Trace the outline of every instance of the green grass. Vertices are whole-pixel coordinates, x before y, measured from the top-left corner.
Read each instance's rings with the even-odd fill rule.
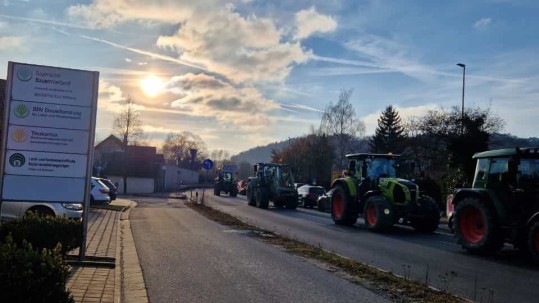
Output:
[[[348,280],[355,284],[359,285],[387,298],[392,301],[401,303],[416,302],[441,303],[466,302],[468,301],[449,293],[434,289],[423,283],[401,277],[360,262],[327,251],[320,248],[261,229],[243,222],[228,214],[204,205],[188,202],[187,205],[209,219],[234,229],[252,231],[251,235],[262,241],[282,248],[286,251],[298,256],[308,259]]]

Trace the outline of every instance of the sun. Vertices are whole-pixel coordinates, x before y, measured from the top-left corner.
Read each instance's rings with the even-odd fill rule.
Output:
[[[154,97],[161,93],[162,90],[164,85],[163,81],[159,78],[153,75],[151,75],[141,80],[140,85],[145,94],[150,97]]]

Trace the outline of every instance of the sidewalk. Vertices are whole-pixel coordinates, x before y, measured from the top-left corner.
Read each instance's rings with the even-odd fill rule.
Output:
[[[105,303],[134,302],[144,302],[148,301],[140,267],[128,220],[129,210],[125,212],[105,209],[90,209],[88,224],[86,252],[86,257],[82,265],[77,263],[73,264],[67,286],[74,298],[75,302],[101,302]],[[110,204],[115,206],[132,207],[137,203],[126,199],[119,198]],[[71,254],[78,256],[79,251],[75,250]],[[128,285],[128,290],[121,284]]]

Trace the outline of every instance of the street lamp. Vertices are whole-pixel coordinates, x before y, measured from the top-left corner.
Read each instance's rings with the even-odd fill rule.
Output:
[[[465,86],[465,77],[466,65],[462,63],[455,64],[463,68],[463,78],[462,93],[462,97],[461,116],[461,134],[463,134],[464,122],[464,104]]]

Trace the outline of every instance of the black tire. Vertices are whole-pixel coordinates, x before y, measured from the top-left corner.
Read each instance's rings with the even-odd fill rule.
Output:
[[[458,203],[455,209],[454,216],[454,222],[455,236],[463,248],[473,253],[493,253],[499,250],[503,245],[503,239],[497,223],[494,211],[483,202],[477,198],[471,197],[467,197]]]
[[[435,200],[430,197],[426,196],[422,196],[419,201],[419,206],[416,210],[415,216],[411,217],[410,221],[412,226],[417,232],[424,233],[431,233],[438,229],[439,224],[440,220],[440,214],[439,209]]]
[[[50,216],[51,217],[55,217],[55,215],[54,211],[47,207],[41,206],[37,206],[39,207],[34,207],[26,211],[26,214],[32,213],[38,216],[39,217],[46,217]]]
[[[251,183],[248,183],[246,193],[246,195],[249,207],[250,206],[255,206],[256,204],[254,192],[254,190],[251,185]]]
[[[279,208],[281,208],[285,206],[285,202],[281,200],[277,201],[273,201],[273,203],[274,207]]]
[[[220,190],[219,185],[215,185],[214,190],[214,195],[216,196],[220,196]]]
[[[255,192],[256,207],[263,209],[267,209],[269,205],[269,198],[268,191],[266,187],[259,187]]]
[[[323,204],[324,203],[320,203],[323,201],[318,201],[317,206],[318,210],[321,212],[325,212],[326,209],[325,208]]]
[[[338,184],[335,188],[334,194],[332,196],[330,205],[331,207],[331,215],[333,220],[335,224],[348,226],[352,226],[356,223],[358,215],[356,208],[353,204],[355,203],[348,194],[342,185]]]
[[[529,253],[532,259],[535,264],[539,264],[539,221],[532,224],[528,232],[528,241],[527,241]]]
[[[393,208],[391,204],[384,196],[380,195],[375,195],[368,197],[366,201],[365,200],[364,213],[363,211],[365,225],[369,230],[379,232],[384,232],[390,230],[395,222],[394,217],[394,212]]]
[[[296,209],[298,206],[298,201],[297,197],[290,199],[285,202],[285,208],[288,209]]]

